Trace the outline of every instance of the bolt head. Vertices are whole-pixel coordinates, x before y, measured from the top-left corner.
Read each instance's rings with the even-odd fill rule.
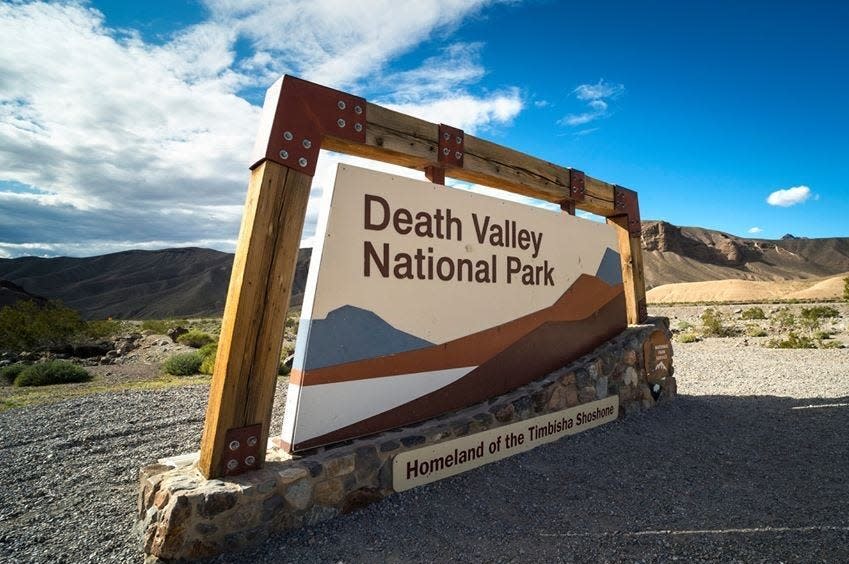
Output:
[[[456,138],[456,142],[457,144],[461,144],[463,140],[461,136],[457,136]]]
[[[234,470],[238,467],[239,463],[236,459],[230,459],[227,463],[227,467],[230,471]]]
[[[457,151],[456,153],[455,151],[455,158],[456,160],[460,160],[461,159],[463,155],[461,152]]]
[[[240,447],[240,442],[237,440],[232,440],[229,444],[229,449],[234,451],[239,449]]]
[[[447,132],[446,131],[443,135],[444,140],[447,141],[450,139],[450,134]]]
[[[304,139],[302,142],[302,144],[304,148],[309,149],[311,146],[311,141],[308,139]]]
[[[354,108],[355,113],[359,115],[362,114],[363,111],[361,106],[357,105]]]
[[[447,156],[450,152],[450,151],[447,147],[443,149],[443,154]]]
[[[344,110],[346,107],[346,105],[344,101],[343,100],[339,100],[337,103],[337,107],[341,110]]]
[[[253,456],[247,456],[244,461],[247,466],[253,466],[257,459]]]
[[[286,158],[287,160],[289,155],[287,150],[281,150],[279,153],[280,158],[285,160]]]
[[[291,141],[293,138],[293,134],[289,131],[285,131],[283,134],[284,139],[287,141]]]
[[[356,123],[354,126],[355,131],[357,132],[361,132],[363,128],[361,123]]]
[[[249,447],[253,447],[257,444],[258,440],[256,436],[250,436],[247,440],[247,444]]]
[[[300,159],[299,157],[298,164],[302,167],[306,167],[308,163],[307,159],[303,157],[301,157]]]
[[[338,127],[343,128],[345,127],[346,123],[344,119],[340,118],[337,121],[337,123]]]

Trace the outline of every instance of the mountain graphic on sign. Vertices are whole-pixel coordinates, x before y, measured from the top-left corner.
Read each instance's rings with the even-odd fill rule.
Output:
[[[433,343],[397,329],[371,311],[349,305],[345,305],[330,312],[325,319],[317,319],[310,322],[309,341],[305,363],[305,370],[309,370],[371,358],[380,357],[432,346]]]
[[[582,274],[552,305],[499,325],[447,342],[335,365],[324,364],[321,368],[301,371],[293,369],[289,380],[307,389],[318,385],[364,381],[401,375],[406,378],[416,378],[421,374],[467,367],[469,371],[453,382],[425,395],[412,397],[406,402],[332,431],[295,442],[290,448],[298,451],[419,421],[482,401],[525,385],[587,353],[622,331],[627,325],[623,284],[611,285],[599,277]]]

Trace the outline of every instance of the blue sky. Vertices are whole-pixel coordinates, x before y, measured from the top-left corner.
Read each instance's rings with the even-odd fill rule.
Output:
[[[0,2],[0,256],[83,256],[134,248],[201,246],[233,251],[248,176],[247,167],[264,91],[281,73],[292,73],[434,121],[452,124],[471,133],[639,191],[643,218],[717,229],[741,236],[777,238],[786,233],[809,237],[849,236],[849,75],[844,68],[849,57],[849,4],[833,2],[587,2],[452,0],[351,2],[324,0],[281,2],[201,0],[190,2]],[[324,154],[315,181],[303,240],[310,243],[322,189],[330,184],[337,157]]]

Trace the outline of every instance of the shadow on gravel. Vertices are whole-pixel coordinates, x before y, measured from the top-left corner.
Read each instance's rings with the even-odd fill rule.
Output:
[[[670,404],[441,482],[393,496],[364,510],[309,529],[281,535],[252,551],[220,557],[209,562],[498,562],[719,560],[768,561],[849,561],[849,433],[849,397],[807,399],[755,396],[682,396]]]
[[[849,561],[849,397],[810,399],[772,397],[682,396],[671,403],[480,469],[391,497],[367,508],[313,528],[280,535],[251,551],[221,557],[211,562],[504,562],[728,560],[757,561]],[[142,562],[140,540],[132,533],[139,467],[159,457],[197,449],[206,401],[206,387],[184,388],[166,392],[107,394],[0,413],[0,562]]]

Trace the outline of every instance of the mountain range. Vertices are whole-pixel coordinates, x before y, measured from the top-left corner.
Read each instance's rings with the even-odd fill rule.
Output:
[[[84,258],[50,258],[28,257],[0,260],[0,305],[6,305],[20,298],[40,297],[60,300],[90,319],[111,317],[139,319],[196,316],[216,316],[222,313],[233,260],[232,254],[201,248],[180,248],[154,251],[135,250]],[[680,227],[661,221],[644,221],[642,229],[646,283],[647,289],[678,283],[733,279],[747,281],[816,280],[849,272],[849,237],[811,239],[786,236],[777,240],[738,237],[717,231],[696,227]],[[311,250],[301,248],[293,288],[292,304],[298,306],[302,302]]]

